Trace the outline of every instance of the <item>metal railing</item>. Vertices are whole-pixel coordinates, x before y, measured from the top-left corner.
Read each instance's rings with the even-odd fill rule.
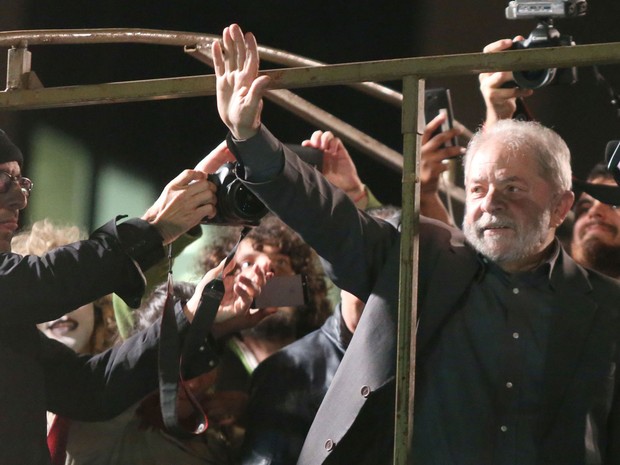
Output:
[[[401,131],[403,135],[402,220],[401,265],[399,286],[397,378],[394,464],[411,464],[411,446],[415,366],[415,332],[410,331],[417,315],[418,234],[419,208],[419,180],[415,168],[419,166],[420,136],[423,128],[418,127],[418,113],[422,111],[425,79],[438,77],[508,70],[520,70],[620,63],[620,43],[510,51],[490,54],[477,53],[326,65],[273,49],[260,46],[260,53],[266,60],[297,67],[264,71],[272,78],[271,87],[274,99],[290,105],[294,98],[280,91],[284,89],[341,85],[355,86],[371,93],[377,92],[387,101],[403,105]],[[202,54],[202,59],[208,61],[210,44],[218,36],[163,31],[118,29],[114,30],[76,31],[20,31],[0,33],[0,46],[10,47],[7,89],[0,94],[0,109],[11,110],[59,107],[215,95],[215,76],[209,75],[50,88],[41,87],[31,73],[28,46],[42,44],[136,42],[184,46],[188,52]],[[384,87],[366,83],[402,80],[404,92],[399,96]],[[392,164],[390,157],[380,158],[385,164]]]

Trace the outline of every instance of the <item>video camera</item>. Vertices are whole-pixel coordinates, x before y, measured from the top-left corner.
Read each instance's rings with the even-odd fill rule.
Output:
[[[554,18],[578,17],[586,14],[587,8],[586,0],[554,0],[546,1],[524,0],[511,0],[505,11],[506,19],[537,19],[538,23],[527,39],[523,41],[515,41],[511,49],[521,49],[564,46],[570,46],[575,45],[571,36],[560,34],[553,24]],[[574,84],[577,80],[577,72],[576,67],[559,69],[555,68],[526,71],[513,71],[514,80],[517,86],[522,88],[535,89],[551,84]]]
[[[217,203],[216,207],[217,213],[213,218],[204,218],[201,223],[206,224],[228,226],[257,226],[268,211],[267,207],[239,180],[236,173],[237,163],[228,162],[219,167],[217,171],[208,175],[208,180],[214,183],[217,187],[216,193]],[[322,169],[323,152],[317,149],[293,144],[285,144],[292,150],[304,161],[312,166]]]

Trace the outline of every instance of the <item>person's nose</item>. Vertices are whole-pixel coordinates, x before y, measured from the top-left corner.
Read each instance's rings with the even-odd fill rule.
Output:
[[[491,185],[487,191],[481,203],[481,209],[485,212],[490,214],[501,210],[505,207],[504,201],[500,192]]]
[[[256,264],[262,269],[266,271],[270,271],[275,272],[273,264],[271,259],[267,255],[263,254],[262,254],[255,260],[255,264]]]
[[[599,201],[600,200],[594,200],[592,204],[588,210],[588,217],[593,218],[602,218],[609,214],[609,213],[613,208],[612,206]]]
[[[6,194],[9,208],[13,209],[20,210],[24,209],[27,205],[28,200],[28,196],[20,186],[15,183],[12,183],[11,187]]]

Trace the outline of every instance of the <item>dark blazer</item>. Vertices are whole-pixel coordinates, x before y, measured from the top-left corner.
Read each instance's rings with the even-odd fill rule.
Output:
[[[89,240],[58,248],[40,257],[24,256],[8,253],[0,254],[0,293],[3,297],[0,308],[0,465],[40,465],[50,463],[46,440],[46,410],[71,418],[92,421],[109,419],[119,414],[157,386],[157,351],[159,330],[156,326],[136,336],[120,346],[96,356],[79,356],[59,342],[49,339],[37,330],[35,324],[52,320],[103,295],[116,292],[134,306],[139,303],[145,284],[139,267],[147,268],[163,256],[162,240],[157,231],[142,220],[131,220],[118,227],[113,221],[93,233]],[[182,331],[189,326],[181,311],[176,315]]]
[[[259,157],[284,157],[283,170],[266,183],[245,182],[264,203],[304,237],[330,265],[328,270],[336,284],[367,302],[361,321],[308,434],[297,464],[310,465],[325,463],[391,463],[392,441],[400,232],[394,225],[372,218],[357,209],[342,192],[334,188],[315,170],[304,164],[291,152],[280,145],[266,129],[262,128],[258,135],[246,141],[229,144],[240,160],[244,154]],[[557,292],[558,304],[562,310],[551,326],[544,382],[544,409],[541,413],[537,438],[540,464],[620,464],[620,421],[617,391],[618,331],[618,309],[620,305],[620,285],[613,280],[579,266],[562,251],[560,265],[555,267],[550,281]],[[417,376],[423,375],[425,355],[433,349],[433,342],[480,270],[480,262],[460,231],[431,220],[422,219],[420,227],[419,326],[417,337]],[[425,449],[430,445],[417,443],[414,436],[413,450],[417,465],[427,465]],[[448,434],[458,434],[458,425],[444,425]],[[452,464],[447,458],[462,451],[446,451],[444,465]]]
[[[241,465],[259,465],[267,463],[274,465],[295,465],[311,424],[342,359],[351,336],[342,319],[339,305],[321,327],[278,351],[260,363],[252,374],[249,403],[245,414],[246,430],[242,450]]]

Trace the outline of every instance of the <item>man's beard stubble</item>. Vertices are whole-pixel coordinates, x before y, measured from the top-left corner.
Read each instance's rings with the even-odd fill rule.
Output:
[[[271,341],[278,341],[296,339],[296,326],[297,324],[296,311],[290,312],[283,310],[278,310],[277,312],[266,317],[257,324],[245,332],[256,338]]]
[[[539,252],[539,248],[547,236],[551,213],[550,209],[545,209],[537,221],[527,225],[519,224],[507,215],[501,214],[492,214],[485,213],[478,219],[472,223],[463,222],[463,231],[468,242],[481,254],[496,263],[516,262],[526,259]],[[500,244],[499,242],[508,242],[507,238],[484,238],[484,229],[490,227],[509,227],[515,232],[514,237],[509,243]],[[493,242],[498,243],[493,246]]]
[[[584,263],[580,263],[582,265],[614,278],[620,278],[620,247],[607,244],[595,238],[591,238],[584,241],[582,245],[581,255]]]

